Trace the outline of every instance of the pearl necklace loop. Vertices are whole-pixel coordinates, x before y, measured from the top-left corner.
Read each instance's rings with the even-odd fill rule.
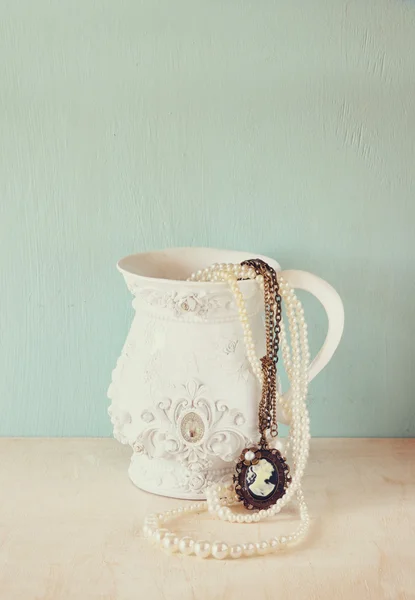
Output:
[[[308,387],[308,371],[310,356],[308,345],[307,327],[301,302],[297,299],[294,291],[282,277],[278,276],[279,292],[285,305],[291,344],[291,351],[288,343],[286,329],[281,319],[280,346],[284,365],[291,387],[288,399],[282,397],[277,388],[276,399],[291,422],[286,449],[291,448],[293,460],[292,478],[286,489],[285,494],[273,505],[265,510],[245,514],[233,512],[231,507],[238,503],[238,497],[235,493],[234,484],[214,484],[206,489],[206,502],[195,503],[181,508],[146,517],[143,529],[144,535],[167,551],[206,558],[210,556],[217,559],[246,557],[266,554],[293,544],[304,538],[309,528],[309,516],[301,486],[301,482],[308,458],[310,435],[309,428],[310,422],[306,402]],[[217,518],[232,523],[256,523],[262,520],[273,517],[296,496],[300,517],[300,525],[292,534],[273,538],[255,543],[250,543],[229,545],[224,542],[211,543],[205,540],[196,541],[187,536],[181,538],[174,532],[160,526],[184,513],[200,512],[206,510]],[[243,295],[237,280],[251,279],[257,282],[262,291],[264,287],[263,277],[256,274],[255,270],[247,265],[215,264],[210,267],[196,272],[188,280],[193,281],[227,282],[234,296],[243,332],[247,356],[253,373],[262,387],[263,379],[263,371],[261,362],[257,355]]]

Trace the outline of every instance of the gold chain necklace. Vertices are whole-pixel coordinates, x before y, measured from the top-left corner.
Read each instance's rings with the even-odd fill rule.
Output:
[[[239,499],[248,510],[257,509],[265,509],[274,504],[284,495],[288,484],[291,480],[289,474],[289,468],[284,458],[276,448],[269,448],[267,440],[267,433],[274,438],[278,435],[278,428],[276,412],[277,376],[277,368],[281,319],[282,313],[278,282],[275,270],[266,263],[260,259],[251,259],[243,262],[241,266],[246,266],[254,270],[256,275],[263,278],[265,322],[266,353],[261,359],[263,378],[261,398],[258,411],[258,427],[260,436],[259,447],[248,448],[244,449],[236,466],[236,472],[234,476],[235,491]]]

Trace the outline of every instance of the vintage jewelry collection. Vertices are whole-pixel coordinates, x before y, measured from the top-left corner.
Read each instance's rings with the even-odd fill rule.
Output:
[[[253,372],[259,381],[262,391],[258,414],[258,426],[260,437],[258,446],[244,449],[237,464],[233,483],[226,485],[213,484],[206,491],[207,502],[198,502],[173,510],[147,516],[143,528],[144,535],[167,551],[196,556],[202,558],[212,557],[217,559],[236,558],[267,554],[298,542],[305,537],[309,527],[309,516],[301,487],[301,483],[309,452],[309,418],[306,403],[308,384],[309,353],[307,331],[302,305],[288,284],[267,264],[259,259],[252,259],[239,264],[215,264],[192,275],[190,281],[208,281],[227,282],[234,296],[243,330],[247,355]],[[194,540],[188,536],[182,537],[166,528],[165,524],[183,514],[207,510],[217,518],[234,523],[254,523],[274,516],[295,497],[299,506],[300,524],[292,534],[259,541],[233,545],[220,541]],[[244,299],[238,280],[255,279],[264,293],[266,342],[266,354],[261,359],[257,357]],[[277,402],[290,417],[291,424],[286,449],[291,448],[293,461],[291,477],[289,468],[280,452],[272,443],[278,432],[276,414]],[[291,387],[291,393],[288,401],[281,397],[277,381],[277,366],[279,346]],[[291,344],[290,350],[282,317],[281,300],[284,300]],[[242,501],[247,510],[246,514],[232,511],[232,507]]]

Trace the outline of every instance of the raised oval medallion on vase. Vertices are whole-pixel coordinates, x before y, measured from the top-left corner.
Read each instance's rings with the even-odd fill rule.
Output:
[[[205,431],[205,425],[201,417],[195,412],[190,411],[184,415],[181,421],[180,427],[180,431],[183,438],[187,443],[192,443],[192,444],[200,442],[203,439]]]

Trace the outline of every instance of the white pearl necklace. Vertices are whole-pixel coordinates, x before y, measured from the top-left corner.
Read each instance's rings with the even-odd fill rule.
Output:
[[[294,462],[292,478],[283,496],[270,508],[250,514],[234,513],[230,507],[238,503],[233,484],[225,485],[214,484],[206,490],[207,502],[194,503],[177,509],[147,516],[144,523],[143,531],[144,535],[167,551],[206,558],[210,556],[217,559],[247,557],[257,554],[262,555],[298,542],[306,535],[309,527],[309,517],[301,486],[301,482],[309,452],[309,417],[305,402],[308,388],[308,369],[310,356],[308,345],[307,330],[302,305],[289,285],[279,275],[278,279],[280,295],[285,303],[292,349],[292,354],[287,341],[284,324],[281,320],[280,343],[284,365],[291,384],[290,400],[285,401],[277,394],[277,400],[290,418],[291,424],[288,442],[286,448],[291,447]],[[287,536],[275,537],[255,543],[229,545],[223,541],[211,543],[205,540],[196,541],[187,536],[181,538],[175,533],[161,526],[182,514],[207,510],[219,519],[235,523],[253,523],[275,516],[295,495],[298,503],[301,522],[297,530]],[[215,264],[190,276],[191,281],[209,281],[228,282],[235,299],[244,333],[244,338],[248,359],[254,374],[262,386],[263,374],[261,362],[257,356],[243,296],[237,279],[256,279],[262,290],[264,286],[262,276],[257,276],[254,269],[246,265]]]

